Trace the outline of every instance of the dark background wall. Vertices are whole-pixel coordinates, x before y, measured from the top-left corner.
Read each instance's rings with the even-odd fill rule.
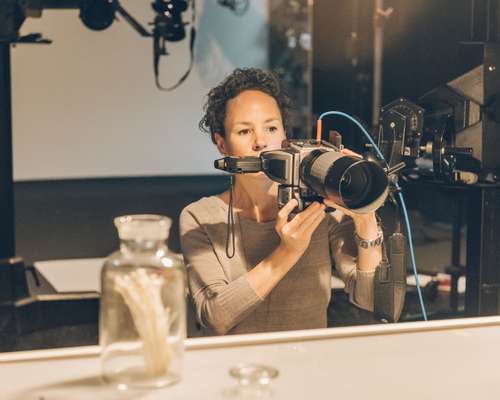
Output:
[[[394,11],[384,24],[384,42],[382,88],[382,106],[400,97],[405,97],[415,102],[428,91],[453,79],[480,64],[481,46],[463,43],[487,39],[487,17],[490,22],[489,39],[493,40],[498,37],[500,10],[496,1],[478,0],[384,0],[384,8],[392,7]],[[317,115],[328,110],[339,110],[357,116],[370,128],[372,116],[373,30],[374,1],[362,0],[316,0],[314,4],[314,39],[313,110]],[[436,219],[450,222],[453,217],[450,213],[449,198],[428,186],[406,185],[405,196],[409,207],[417,208]],[[348,120],[327,118],[323,129],[334,129],[342,133],[345,145],[362,153],[366,141],[358,130]],[[351,40],[352,31],[357,32],[357,40]],[[352,59],[358,58],[357,64],[353,66]]]
[[[105,257],[118,248],[118,236],[113,224],[113,218],[121,215],[134,214],[162,214],[170,217],[173,221],[168,242],[169,248],[175,252],[180,252],[178,218],[183,208],[190,203],[202,197],[224,191],[228,183],[227,176],[206,176],[119,178],[19,182],[15,183],[16,227],[16,251],[29,264],[38,260],[98,257]]]
[[[480,63],[476,53],[471,47],[459,43],[471,39],[471,0],[385,0],[384,8],[393,7],[394,11],[385,24],[383,64],[383,105],[401,96],[415,101],[427,91],[456,77]],[[314,7],[314,52],[313,109],[316,114],[335,109],[354,114],[367,123],[371,123],[373,42],[373,1],[361,0],[316,0]],[[485,12],[488,1],[475,1],[475,21],[473,39],[485,38]],[[337,120],[334,127],[341,132],[346,131],[353,135],[345,122]],[[358,39],[356,43],[349,39],[352,31],[357,31]],[[354,55],[360,60],[357,66],[353,67],[351,61]],[[347,143],[357,145],[357,140],[347,137]],[[495,33],[496,25],[492,24],[491,34]],[[490,16],[492,20],[499,17],[495,14]]]

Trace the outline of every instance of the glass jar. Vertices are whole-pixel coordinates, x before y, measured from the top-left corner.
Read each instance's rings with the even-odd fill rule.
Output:
[[[158,215],[129,215],[115,218],[114,222],[120,238],[120,249],[107,258],[101,271],[101,293],[99,323],[102,375],[105,381],[117,385],[121,390],[129,387],[146,388],[160,387],[174,383],[181,379],[184,344],[186,333],[186,301],[185,269],[180,257],[170,253],[165,243],[171,224],[171,219]]]

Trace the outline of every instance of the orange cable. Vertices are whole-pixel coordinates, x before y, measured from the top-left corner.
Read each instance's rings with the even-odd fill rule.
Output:
[[[319,143],[321,141],[322,131],[322,120],[318,118],[317,123],[316,135],[316,139]]]

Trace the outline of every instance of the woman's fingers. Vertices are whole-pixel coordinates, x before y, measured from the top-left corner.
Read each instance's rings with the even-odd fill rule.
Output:
[[[321,222],[325,214],[325,206],[321,204],[320,207],[308,216],[304,221],[299,227],[298,230],[300,234],[304,234],[309,231],[311,227],[315,225],[314,229],[313,227],[313,232],[316,226],[317,228],[317,221]]]
[[[323,212],[324,206],[318,202],[314,202],[308,207],[303,211],[296,215],[287,225],[288,229],[292,231],[299,229],[299,227],[308,222],[315,213],[319,211]]]
[[[325,217],[325,213],[322,209],[321,212],[315,215],[314,216],[314,217],[310,219],[310,223],[306,226],[302,228],[303,234],[308,237],[311,237],[314,232],[318,227],[322,221]]]
[[[293,210],[292,205],[296,206],[296,202],[285,205],[280,213],[275,227],[283,245],[290,250],[298,252],[302,255],[309,245],[312,233],[317,227],[326,214],[324,212],[325,206],[316,202],[312,204],[305,210],[296,215],[290,222],[286,222],[289,214]]]
[[[281,229],[288,221],[288,217],[291,212],[297,207],[298,203],[296,199],[292,199],[282,208],[281,208],[279,212],[278,212],[276,224],[276,229]]]
[[[355,157],[362,158],[362,155],[361,155],[350,150],[346,148],[345,148],[341,150],[341,153],[347,155]]]

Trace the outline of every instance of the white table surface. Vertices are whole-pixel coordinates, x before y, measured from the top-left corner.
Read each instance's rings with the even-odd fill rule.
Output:
[[[39,272],[47,279],[58,292],[91,291],[100,292],[100,272],[105,259],[103,258],[88,258],[86,259],[70,259],[38,261],[33,264]],[[331,287],[334,289],[342,289],[346,286],[341,279],[335,276],[331,276]],[[433,277],[425,275],[420,275],[420,282],[421,286],[425,286]],[[459,281],[459,293],[465,292],[465,277],[461,277]],[[407,284],[415,286],[415,278],[412,274],[407,277]]]
[[[228,374],[229,368],[241,362],[263,363],[278,368],[280,376],[272,382],[270,387],[274,394],[273,399],[384,399],[455,399],[500,398],[500,316],[482,318],[355,327],[210,338],[188,339],[186,345],[184,376],[181,382],[173,386],[157,390],[137,392],[133,391],[121,392],[100,383],[99,370],[98,347],[92,347],[50,351],[38,351],[0,355],[0,375],[1,399],[12,400],[130,399],[152,400],[183,399],[228,399],[224,393],[235,384]]]
[[[105,258],[87,258],[85,259],[69,259],[41,261],[34,262],[34,266],[52,285],[58,292],[91,291],[100,292],[100,272]]]
[[[88,258],[86,259],[66,259],[58,260],[38,261],[34,263],[35,268],[47,279],[58,292],[89,291],[93,291],[100,292],[100,272],[105,258]],[[331,282],[332,288],[345,288],[344,281],[332,275]]]

